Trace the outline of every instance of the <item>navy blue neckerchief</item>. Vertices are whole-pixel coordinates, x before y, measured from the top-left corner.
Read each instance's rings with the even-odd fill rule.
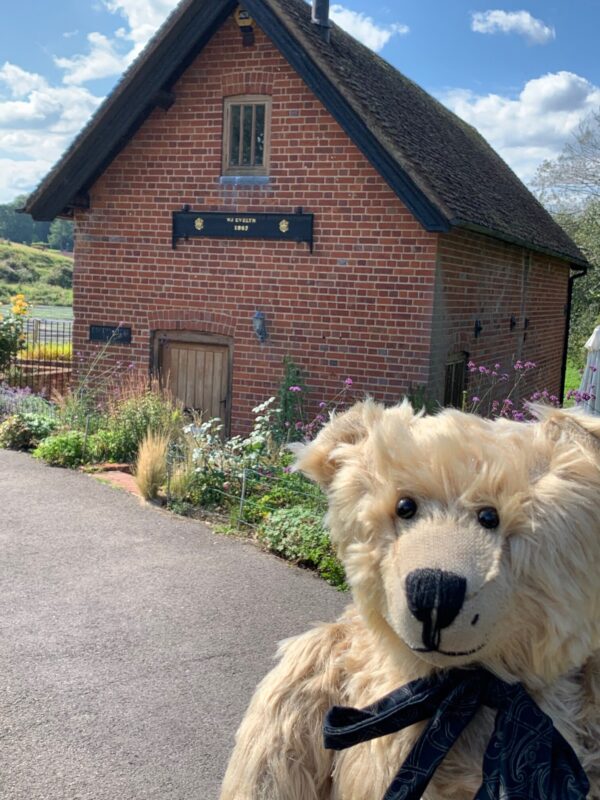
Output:
[[[416,723],[430,720],[386,792],[382,800],[420,800],[435,771],[482,704],[497,711],[494,730],[483,758],[483,781],[473,800],[584,800],[589,792],[589,783],[580,762],[569,744],[554,727],[552,720],[542,711],[521,684],[508,684],[483,669],[455,669],[423,679],[418,679],[394,691],[363,710],[334,706],[327,714],[324,726],[324,744],[327,749],[341,750],[369,740],[396,732]]]

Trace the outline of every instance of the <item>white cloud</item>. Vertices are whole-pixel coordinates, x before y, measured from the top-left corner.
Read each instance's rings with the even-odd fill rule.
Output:
[[[32,90],[42,88],[47,86],[46,80],[38,74],[28,72],[13,64],[6,62],[0,69],[0,82],[4,84],[10,91],[13,98],[26,97]]]
[[[31,189],[56,161],[77,132],[82,128],[102,100],[84,88],[75,86],[52,86],[41,76],[24,70],[7,62],[0,70],[0,202],[11,200],[15,195]],[[9,91],[9,98],[2,90],[4,86]]]
[[[91,80],[109,77],[120,74],[126,69],[133,57],[132,51],[121,53],[115,42],[104,35],[99,33],[92,33],[87,36],[90,47],[89,52],[85,54],[78,54],[70,58],[66,57],[55,57],[54,62],[58,68],[64,71],[63,83],[70,85],[80,85]]]
[[[0,203],[11,202],[17,195],[28,194],[46,174],[49,167],[47,161],[38,159],[23,161],[18,161],[0,157]]]
[[[545,44],[554,39],[556,35],[555,29],[547,25],[542,21],[532,16],[529,12],[524,10],[511,12],[500,10],[489,10],[484,12],[476,12],[472,14],[471,29],[476,32],[487,34],[506,33],[515,33],[523,36],[532,44]]]
[[[477,129],[524,180],[530,180],[542,160],[556,158],[567,140],[587,114],[600,105],[600,88],[577,74],[563,71],[547,74],[527,82],[516,98],[495,94],[479,95],[469,90],[457,89],[447,91],[438,96],[448,107]]]
[[[118,14],[125,18],[129,29],[127,37],[136,44],[138,48],[144,45],[162,23],[170,12],[175,8],[180,0],[103,0],[103,4],[111,13]]]
[[[339,4],[331,5],[330,14],[332,21],[341,27],[372,50],[379,52],[394,35],[406,35],[409,31],[408,26],[396,23],[385,26],[379,25],[370,17],[360,12],[356,12],[348,9]]]

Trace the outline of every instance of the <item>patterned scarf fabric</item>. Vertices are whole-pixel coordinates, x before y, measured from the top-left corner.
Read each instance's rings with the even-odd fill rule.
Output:
[[[396,732],[416,723],[429,719],[427,726],[384,795],[383,800],[420,800],[440,763],[482,705],[497,710],[494,730],[483,758],[483,781],[473,800],[585,800],[589,791],[589,783],[580,762],[569,744],[554,727],[552,720],[542,711],[521,684],[508,684],[483,669],[469,670],[455,669],[411,682],[364,709],[334,707],[328,712],[324,726],[324,742],[327,749],[341,750],[369,740]]]

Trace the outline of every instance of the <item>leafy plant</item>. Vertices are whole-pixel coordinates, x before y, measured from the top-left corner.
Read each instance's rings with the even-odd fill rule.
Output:
[[[37,447],[41,441],[50,435],[56,428],[56,421],[46,416],[30,412],[20,412],[9,417],[0,424],[0,447],[17,450],[27,450]]]
[[[54,416],[54,408],[48,401],[41,397],[32,393],[31,389],[27,387],[23,388],[16,388],[0,383],[0,419],[7,416],[21,412],[31,412],[39,414],[43,416]]]
[[[271,551],[302,566],[317,570],[320,575],[331,584],[341,589],[347,588],[343,566],[334,553],[329,536],[322,523],[320,515],[313,510],[302,505],[281,509],[271,514],[259,529],[258,538]]]
[[[23,340],[24,319],[27,313],[28,307],[23,294],[18,294],[12,298],[12,306],[9,312],[6,316],[0,318],[0,372],[5,372],[9,367],[12,361],[16,356],[22,346]]]
[[[58,286],[67,289],[72,288],[73,282],[73,269],[71,264],[57,264],[47,276],[47,284],[54,286]]]
[[[306,479],[299,473],[289,472],[287,468],[280,468],[271,475],[261,478],[257,476],[255,484],[250,487],[249,496],[243,506],[243,521],[250,523],[261,523],[273,512],[279,509],[301,505],[323,515],[326,509],[326,499],[319,487]]]
[[[302,371],[298,366],[289,356],[285,356],[283,361],[284,369],[284,374],[280,384],[278,395],[279,405],[277,434],[279,438],[288,441],[296,441],[302,438],[301,426],[296,423],[303,423],[305,418],[306,388]]]
[[[86,451],[90,461],[95,463],[104,462],[121,462],[120,456],[123,450],[122,446],[122,442],[118,433],[112,430],[106,429],[102,429],[89,436]]]
[[[140,445],[148,433],[164,433],[168,438],[182,427],[183,419],[182,412],[166,397],[150,388],[140,395],[129,397],[119,403],[112,401],[112,406],[108,409],[107,428],[115,445],[111,455],[116,461],[132,462],[136,459]]]
[[[84,462],[84,454],[85,434],[80,431],[73,430],[57,434],[44,439],[33,452],[33,456],[40,459],[53,466],[66,467],[74,468],[80,465]]]

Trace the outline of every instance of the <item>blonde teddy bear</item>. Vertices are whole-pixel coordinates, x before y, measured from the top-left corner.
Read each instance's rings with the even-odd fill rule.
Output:
[[[322,625],[282,644],[279,663],[259,686],[239,730],[220,800],[371,800],[424,797],[428,800],[600,799],[600,419],[569,412],[541,409],[538,423],[491,421],[449,409],[433,417],[414,413],[408,402],[389,410],[369,400],[332,419],[313,442],[298,448],[298,468],[324,488],[329,500],[328,525],[351,587],[354,602],[336,623]]]

